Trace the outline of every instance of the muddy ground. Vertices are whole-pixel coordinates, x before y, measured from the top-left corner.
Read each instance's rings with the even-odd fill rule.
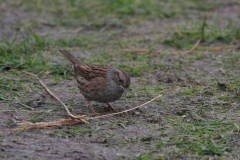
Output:
[[[240,105],[240,3],[236,0],[226,1],[222,0],[216,1],[205,0],[200,2],[196,0],[164,1],[104,1],[100,0],[92,1],[63,0],[39,1],[20,0],[16,2],[4,1],[0,2],[0,106],[0,159],[105,159],[109,160],[120,159],[240,159],[240,139],[239,135]],[[69,50],[85,64],[94,64],[109,65],[121,68],[130,74],[132,82],[127,95],[122,97],[111,105],[122,111],[132,108],[144,103],[162,93],[162,97],[145,106],[130,112],[100,119],[90,120],[90,124],[81,123],[70,125],[66,125],[53,129],[45,129],[23,130],[12,132],[8,130],[19,127],[19,122],[50,122],[69,117],[59,102],[46,92],[35,77],[26,74],[22,71],[26,71],[36,74],[69,108],[74,115],[86,115],[90,117],[94,117],[87,102],[79,92],[74,79],[70,62],[57,50],[61,48]],[[94,109],[102,115],[114,113],[104,108],[105,104],[93,102]]]

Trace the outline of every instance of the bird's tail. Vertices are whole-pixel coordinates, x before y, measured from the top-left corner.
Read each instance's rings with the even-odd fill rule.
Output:
[[[72,63],[73,65],[77,64],[81,64],[81,62],[70,53],[68,51],[61,49],[63,50],[59,50],[59,52],[60,52],[66,56]]]

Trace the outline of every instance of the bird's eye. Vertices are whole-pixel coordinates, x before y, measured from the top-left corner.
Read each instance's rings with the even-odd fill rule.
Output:
[[[120,80],[119,78],[119,82],[122,82],[121,78]]]

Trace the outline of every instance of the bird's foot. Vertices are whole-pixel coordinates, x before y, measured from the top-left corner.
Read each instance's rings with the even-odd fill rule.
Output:
[[[111,109],[113,111],[118,112],[120,110],[113,108],[109,103],[105,103],[109,106],[104,108]]]
[[[93,114],[96,115],[101,115],[98,113],[93,109],[91,104],[89,100],[88,102]]]

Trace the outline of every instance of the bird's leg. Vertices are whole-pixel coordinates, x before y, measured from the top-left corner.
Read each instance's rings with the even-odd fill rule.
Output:
[[[114,111],[118,111],[118,109],[113,108],[109,103],[105,103],[109,106],[105,108],[109,108]]]
[[[93,109],[91,104],[90,101],[87,101],[91,109],[93,114],[98,115],[100,114],[94,111],[96,110]]]

